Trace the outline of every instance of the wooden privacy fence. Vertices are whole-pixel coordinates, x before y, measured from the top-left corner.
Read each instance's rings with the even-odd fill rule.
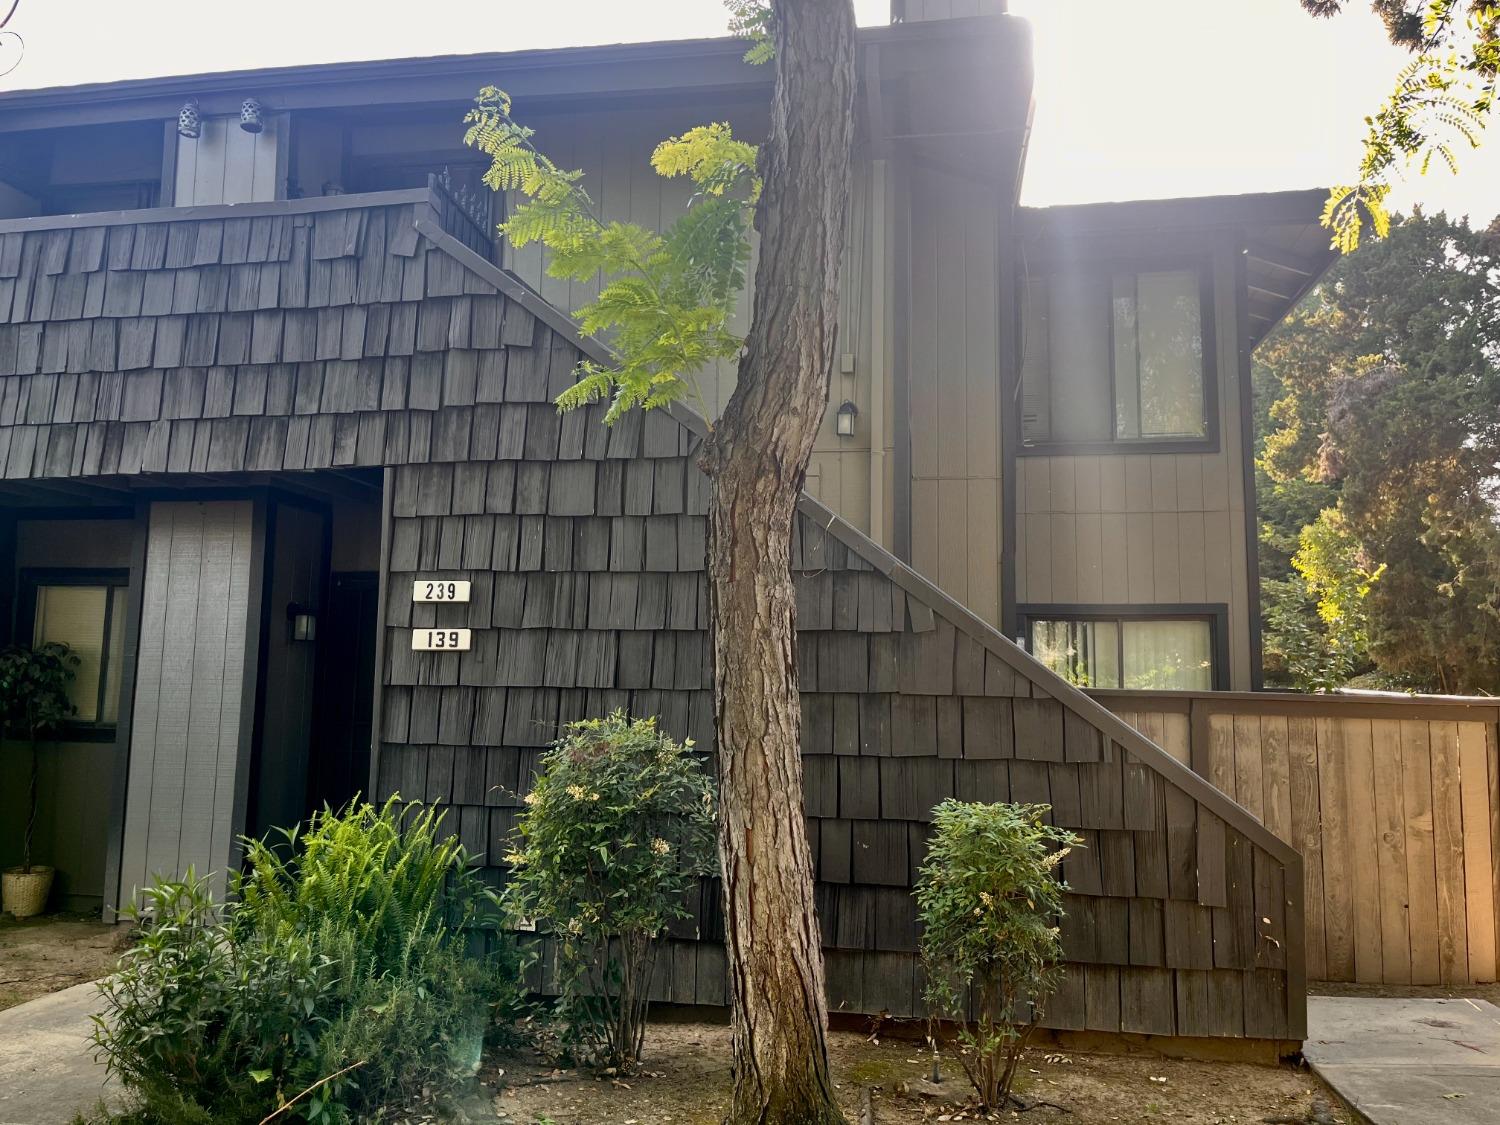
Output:
[[[1115,691],[1095,693],[1098,700],[1233,798],[1305,858],[1306,969],[1309,979],[1382,984],[1465,984],[1497,980],[1497,934],[1500,928],[1500,762],[1496,753],[1500,701],[1438,697],[1381,698],[1255,693],[1159,693]]]

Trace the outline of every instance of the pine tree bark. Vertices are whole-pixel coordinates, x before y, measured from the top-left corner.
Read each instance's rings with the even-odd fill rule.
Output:
[[[760,155],[764,187],[757,218],[760,239],[752,321],[734,392],[704,452],[703,463],[712,480],[709,551],[720,783],[720,842],[733,1021],[734,1087],[728,1125],[820,1125],[844,1122],[833,1095],[828,1069],[823,961],[804,818],[794,596],[790,572],[790,542],[798,497],[828,398],[850,170],[855,82],[855,27],[850,0],[774,0],[775,81],[769,135]]]

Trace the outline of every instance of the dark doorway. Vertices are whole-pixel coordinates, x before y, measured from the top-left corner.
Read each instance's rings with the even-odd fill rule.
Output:
[[[331,576],[325,617],[320,623],[308,789],[309,810],[343,805],[357,794],[368,795],[379,583],[375,572],[336,572]]]

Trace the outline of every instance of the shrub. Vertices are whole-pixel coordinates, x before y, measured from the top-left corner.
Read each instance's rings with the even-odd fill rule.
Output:
[[[949,799],[934,809],[934,832],[915,892],[922,925],[921,954],[926,974],[925,996],[931,1018],[959,1025],[947,1040],[986,1109],[1003,1109],[1007,1104],[1020,1055],[1059,979],[1061,898],[1066,886],[1056,875],[1057,864],[1081,841],[1070,832],[1044,824],[1045,805],[967,803]],[[1029,1004],[1029,1016],[1018,1021],[1021,1008]]]
[[[296,1070],[296,1060],[326,1021],[338,967],[310,954],[308,943],[299,941],[281,949],[232,941],[225,920],[226,908],[214,902],[207,880],[190,869],[182,881],[160,880],[143,892],[144,904],[134,916],[141,925],[137,941],[121,960],[114,975],[100,983],[106,1013],[95,1017],[94,1041],[109,1070],[138,1098],[141,1120],[167,1122],[257,1121],[276,1106],[276,1092],[267,1079]]]
[[[566,1050],[580,1060],[620,1071],[630,1069],[640,1057],[654,961],[668,922],[688,915],[684,899],[714,867],[715,817],[712,779],[691,752],[691,741],[680,744],[658,730],[653,719],[633,720],[619,710],[605,718],[572,723],[544,758],[520,820],[518,847],[507,857],[514,874],[505,894],[512,911],[553,931],[558,949],[558,1013]]]
[[[431,1091],[441,1092],[477,1064],[487,1005],[504,996],[501,982],[519,971],[512,951],[503,952],[495,966],[465,953],[487,899],[461,845],[441,833],[442,815],[392,799],[379,809],[366,804],[313,816],[305,832],[286,831],[284,846],[247,840],[246,871],[234,880],[235,903],[215,905],[203,879],[158,883],[145,893],[140,940],[101,987],[107,1007],[93,1034],[99,1055],[139,1101],[142,1119],[166,1122],[254,1122],[292,1103],[283,1116],[321,1122],[368,1120]]]
[[[27,741],[29,754],[28,812],[23,835],[23,857],[20,871],[30,873],[33,867],[32,849],[37,817],[39,769],[37,742],[39,737],[52,731],[77,712],[68,695],[68,686],[75,677],[81,659],[65,644],[50,641],[34,648],[13,644],[0,652],[0,733],[8,732]]]

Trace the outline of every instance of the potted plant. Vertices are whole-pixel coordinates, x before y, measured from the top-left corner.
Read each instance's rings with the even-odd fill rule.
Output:
[[[51,642],[35,647],[11,646],[0,652],[0,724],[5,732],[27,740],[30,758],[28,808],[21,865],[0,872],[0,902],[19,919],[40,913],[45,905],[54,876],[54,868],[32,863],[32,846],[37,814],[39,769],[36,740],[54,729],[77,711],[67,696],[68,685],[73,678],[80,659],[64,644]]]

